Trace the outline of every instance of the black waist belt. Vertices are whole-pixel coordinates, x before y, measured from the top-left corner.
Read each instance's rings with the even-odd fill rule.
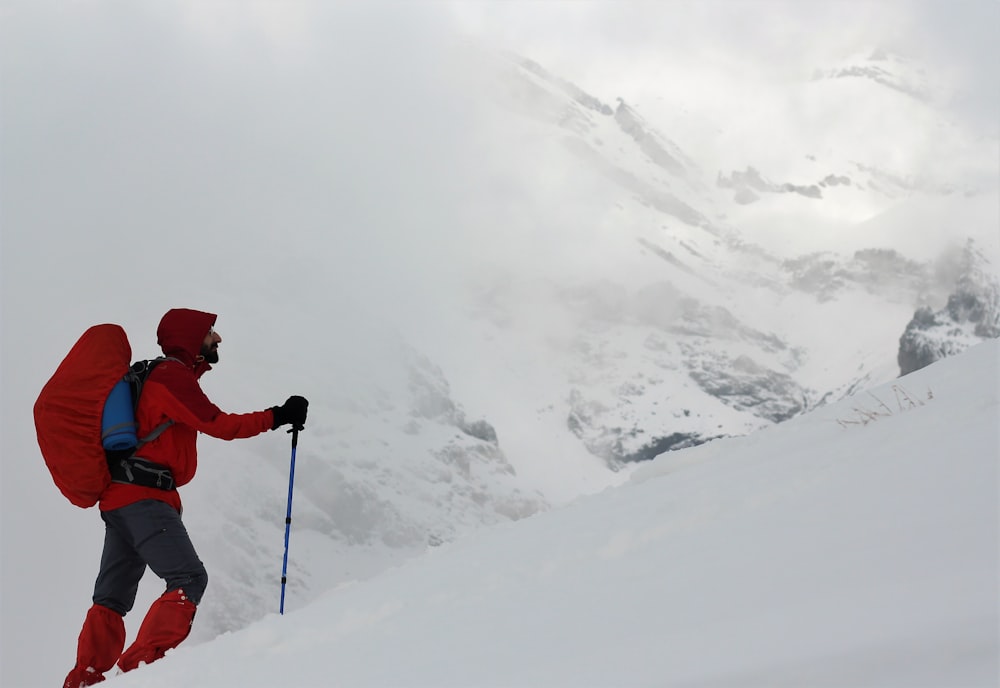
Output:
[[[136,485],[164,490],[175,490],[175,483],[171,471],[167,467],[153,463],[139,457],[131,457],[109,460],[109,466],[112,482]]]

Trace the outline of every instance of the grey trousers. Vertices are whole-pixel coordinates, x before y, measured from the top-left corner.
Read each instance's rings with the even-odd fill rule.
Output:
[[[101,516],[106,525],[105,539],[99,574],[95,584],[93,602],[116,611],[124,616],[133,607],[140,580],[147,566],[166,583],[166,591],[183,588],[185,595],[196,604],[200,603],[207,584],[207,573],[192,544],[178,512],[169,504],[156,500],[143,500],[115,510],[102,512]]]

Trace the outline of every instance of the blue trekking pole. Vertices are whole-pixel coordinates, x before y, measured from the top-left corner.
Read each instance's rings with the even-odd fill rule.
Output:
[[[280,601],[279,614],[284,615],[285,590],[287,577],[287,569],[292,503],[297,443],[298,433],[300,428],[297,426],[293,426],[292,430],[287,431],[292,434],[290,470],[285,527],[284,544],[284,553],[282,569],[281,586],[281,596]]]

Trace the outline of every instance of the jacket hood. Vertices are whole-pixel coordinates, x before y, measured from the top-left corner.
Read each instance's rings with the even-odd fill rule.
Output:
[[[190,309],[179,308],[170,310],[162,317],[157,330],[158,343],[164,355],[177,358],[190,366],[194,366],[204,340],[210,328],[214,327],[218,315]]]

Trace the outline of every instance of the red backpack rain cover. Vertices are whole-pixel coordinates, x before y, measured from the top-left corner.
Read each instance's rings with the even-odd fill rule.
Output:
[[[91,327],[79,339],[43,388],[34,406],[34,417],[38,443],[43,457],[57,487],[76,506],[87,508],[94,505],[111,481],[105,453],[101,441],[102,416],[105,402],[114,385],[128,372],[131,360],[131,351],[125,331],[116,324],[102,324]]]

